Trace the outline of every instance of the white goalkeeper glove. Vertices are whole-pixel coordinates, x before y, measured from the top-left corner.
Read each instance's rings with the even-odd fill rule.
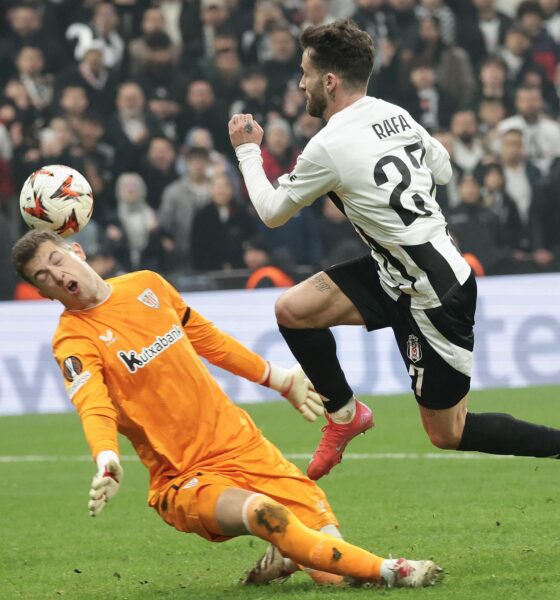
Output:
[[[307,420],[313,422],[319,416],[324,414],[324,407],[320,396],[314,389],[312,384],[306,376],[301,366],[297,364],[290,369],[285,369],[271,363],[268,363],[269,370],[262,384],[281,393],[302,415]]]
[[[106,450],[99,453],[96,459],[98,470],[97,474],[93,477],[89,494],[88,508],[90,516],[94,517],[98,516],[105,506],[108,501],[115,496],[118,491],[123,478],[124,472],[122,467],[119,462],[119,457],[115,452]]]

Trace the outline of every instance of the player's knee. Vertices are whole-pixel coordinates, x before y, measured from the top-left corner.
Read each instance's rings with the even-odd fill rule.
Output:
[[[440,449],[451,450],[456,450],[459,446],[461,439],[461,433],[452,430],[450,431],[444,431],[432,430],[427,432],[431,442],[434,446]]]
[[[266,539],[270,536],[276,534],[283,534],[287,528],[290,518],[290,514],[287,508],[270,498],[259,494],[252,499],[246,507],[246,511],[245,518],[249,529],[253,534]]]
[[[278,324],[284,327],[291,328],[296,328],[301,326],[302,315],[298,309],[298,303],[294,295],[286,292],[276,300],[275,307],[275,314]]]

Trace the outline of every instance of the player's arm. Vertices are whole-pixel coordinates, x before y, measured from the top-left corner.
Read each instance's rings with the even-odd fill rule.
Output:
[[[92,480],[89,495],[88,509],[91,516],[97,516],[103,509],[105,505],[117,492],[123,477],[123,470],[120,464],[117,434],[117,415],[104,382],[102,372],[102,363],[94,345],[86,339],[73,335],[55,337],[53,344],[54,355],[63,373],[67,395],[74,405],[80,417],[85,436],[98,469]]]
[[[187,307],[180,295],[166,280],[159,277],[169,294],[170,300],[175,309],[187,336],[197,354],[203,357],[211,363],[232,373],[280,392],[307,420],[314,421],[318,415],[323,413],[323,403],[298,363],[288,370],[268,362],[230,335],[221,330],[191,307]]]
[[[302,208],[311,204],[318,198],[335,188],[339,179],[329,157],[317,144],[309,144],[298,159],[295,169],[291,174],[286,174],[278,179],[279,186],[276,190],[268,179],[264,171],[260,147],[264,130],[248,115],[234,115],[229,123],[229,133],[251,201],[262,221],[269,227],[276,227],[285,223]]]
[[[418,125],[423,144],[426,150],[425,160],[426,164],[432,172],[436,183],[439,185],[445,185],[451,180],[452,172],[452,168],[449,155],[446,149],[438,140],[434,138],[422,127]]]

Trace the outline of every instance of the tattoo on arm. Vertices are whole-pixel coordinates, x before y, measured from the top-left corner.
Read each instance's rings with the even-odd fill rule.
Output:
[[[318,275],[311,277],[309,281],[315,287],[317,291],[322,292],[330,291],[332,288],[330,284],[323,274],[318,274]]]

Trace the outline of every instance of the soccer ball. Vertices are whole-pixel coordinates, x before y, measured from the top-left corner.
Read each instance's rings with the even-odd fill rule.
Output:
[[[24,184],[20,193],[20,211],[25,222],[31,229],[46,230],[51,230],[64,237],[70,236],[81,230],[90,220],[93,210],[93,195],[90,185],[84,176],[76,170],[64,165],[48,165],[42,167],[31,174]]]

